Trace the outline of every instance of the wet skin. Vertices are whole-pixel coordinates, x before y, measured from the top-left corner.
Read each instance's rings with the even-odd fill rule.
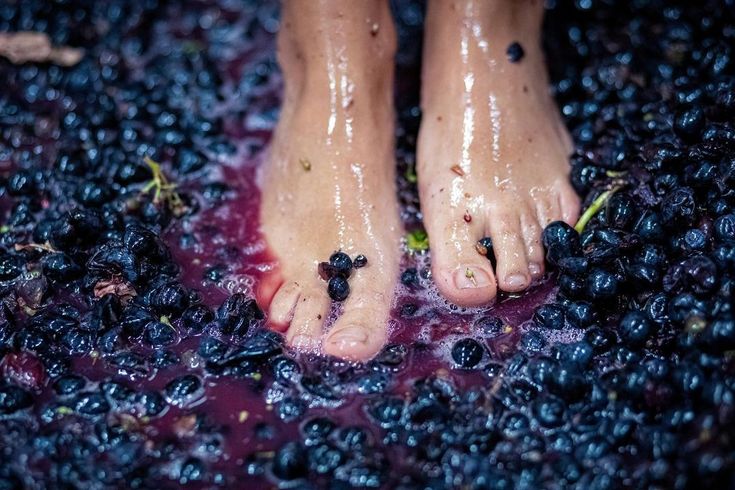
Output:
[[[433,276],[440,291],[450,300],[461,305],[482,305],[494,300],[498,289],[511,292],[522,291],[544,274],[544,259],[540,236],[542,230],[549,222],[560,219],[572,223],[577,217],[579,201],[568,181],[568,159],[571,143],[556,106],[549,94],[540,36],[543,11],[541,1],[500,2],[435,0],[429,3],[426,24],[422,93],[423,116],[417,151],[419,186],[424,222],[431,241]],[[497,271],[477,251],[474,244],[484,236],[492,238],[497,262]],[[506,51],[516,41],[526,53],[518,62],[511,62]]]
[[[279,265],[261,286],[260,303],[269,310],[269,321],[295,348],[359,360],[368,359],[379,351],[387,339],[387,320],[398,273],[401,231],[394,185],[395,163],[393,153],[394,116],[392,102],[395,33],[386,1],[292,0],[284,4],[279,42],[279,59],[285,78],[285,99],[268,162],[261,175],[263,195],[261,218],[263,232]],[[429,2],[426,23],[422,100],[423,118],[418,147],[419,192],[432,251],[432,274],[440,291],[454,303],[467,306],[491,303],[499,290],[522,291],[543,274],[542,227],[554,219],[575,220],[579,202],[567,181],[570,140],[549,94],[539,38],[542,7],[539,1],[434,1]],[[350,277],[350,292],[333,327],[325,328],[331,301],[316,267],[336,250],[367,256],[369,263]],[[474,248],[483,235],[493,238],[497,260],[497,271]],[[517,63],[509,62],[506,47],[516,40],[523,46],[526,55]]]
[[[366,359],[378,352],[387,339],[386,324],[398,272],[401,228],[395,191],[394,120],[392,101],[395,34],[387,5],[380,2],[303,2],[286,2],[279,40],[279,56],[285,79],[285,98],[269,161],[262,176],[263,197],[261,222],[268,243],[279,261],[279,267],[265,283],[261,302],[269,302],[269,319],[274,328],[284,331],[288,342],[296,348],[354,359]],[[318,275],[317,265],[338,249],[353,257],[363,253],[369,264],[355,271],[349,281],[351,293],[343,303],[343,312],[328,332],[324,332],[330,305],[326,284]]]

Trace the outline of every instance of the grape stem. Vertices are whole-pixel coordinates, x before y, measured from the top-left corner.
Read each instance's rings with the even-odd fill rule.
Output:
[[[584,212],[574,227],[576,231],[580,234],[583,232],[589,222],[604,206],[612,196],[616,192],[620,189],[620,186],[616,186],[601,193]]]
[[[158,205],[162,203],[168,206],[171,211],[177,216],[181,215],[185,210],[185,206],[179,195],[175,190],[178,184],[171,183],[163,172],[159,163],[154,161],[149,156],[144,156],[144,162],[149,168],[152,174],[152,179],[140,190],[141,194],[146,194],[153,190],[153,202]]]

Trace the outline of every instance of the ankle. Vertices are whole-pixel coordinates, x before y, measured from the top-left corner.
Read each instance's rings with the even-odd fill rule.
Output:
[[[430,44],[432,39],[436,39],[439,46],[454,39],[458,42],[463,36],[463,32],[470,32],[476,41],[486,41],[491,51],[504,51],[510,42],[520,42],[531,49],[541,48],[541,27],[544,9],[542,0],[459,0],[451,2],[442,0],[430,0],[428,4],[426,23],[426,39]]]
[[[371,58],[363,60],[348,55],[337,60],[323,60],[319,63],[303,60],[294,64],[281,63],[287,98],[289,94],[294,100],[311,101],[322,105],[326,100],[344,110],[361,107],[365,109],[391,103],[393,92],[394,70],[393,52],[386,50]]]
[[[317,14],[308,7],[304,13],[288,8],[284,9],[284,19],[278,37],[278,56],[286,84],[311,93],[327,90],[344,92],[351,89],[383,91],[386,87],[392,89],[395,54],[397,50],[397,36],[387,2],[345,2],[341,1],[312,21],[302,18]]]

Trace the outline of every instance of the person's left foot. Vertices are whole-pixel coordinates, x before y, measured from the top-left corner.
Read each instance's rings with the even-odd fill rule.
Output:
[[[432,252],[432,274],[441,293],[456,304],[467,306],[486,304],[495,298],[498,289],[515,293],[523,290],[544,274],[544,252],[540,241],[542,229],[550,222],[560,219],[572,224],[578,216],[579,200],[568,181],[570,140],[548,88],[546,69],[539,39],[541,8],[539,0],[465,0],[455,1],[433,0],[429,5],[425,39],[422,96],[423,116],[417,155],[420,200]],[[489,261],[478,252],[477,241],[488,235],[492,240],[497,265],[494,271]]]

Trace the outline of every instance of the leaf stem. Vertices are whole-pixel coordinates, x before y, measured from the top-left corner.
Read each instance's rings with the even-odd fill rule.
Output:
[[[616,186],[601,193],[584,212],[574,227],[576,231],[580,234],[583,232],[589,222],[604,206],[613,194],[619,190],[621,186]]]

